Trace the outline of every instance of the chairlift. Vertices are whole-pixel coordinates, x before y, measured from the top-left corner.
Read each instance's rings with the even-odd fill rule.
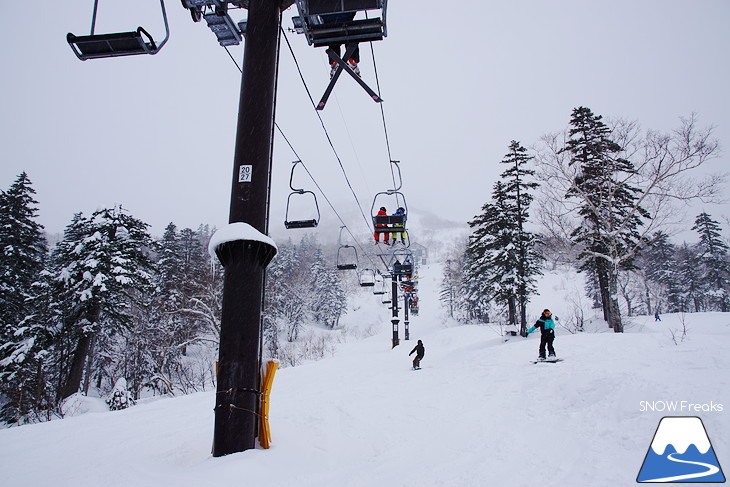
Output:
[[[361,287],[371,287],[375,286],[375,271],[371,269],[365,268],[360,271],[358,275],[359,283]]]
[[[357,251],[354,246],[348,245],[341,245],[338,249],[336,259],[336,266],[338,270],[352,270],[357,269],[358,265]]]
[[[300,16],[292,18],[295,30],[298,34],[304,34],[309,45],[316,47],[328,47],[326,52],[331,62],[336,63],[337,67],[324,94],[316,108],[318,111],[323,109],[341,73],[346,72],[363,88],[374,101],[379,103],[383,101],[352,69],[345,61],[352,57],[360,42],[368,42],[381,40],[387,36],[386,14],[387,10],[387,0],[295,0]],[[345,54],[342,58],[331,47],[345,45]],[[360,11],[365,13],[365,19],[354,19]],[[377,11],[380,17],[370,17],[368,11]]]
[[[380,281],[376,281],[376,285],[373,291],[374,296],[375,295],[382,295],[386,294],[387,290],[387,284],[385,280],[383,279],[378,280]]]
[[[156,55],[169,38],[169,29],[164,0],[160,1],[166,36],[158,45],[146,29],[140,26],[135,31],[104,34],[95,34],[95,28],[98,6],[98,0],[94,0],[94,4],[90,35],[82,36],[77,36],[71,33],[67,33],[67,41],[76,56],[81,60],[104,58],[144,54]]]
[[[357,251],[353,245],[343,244],[342,236],[343,230],[347,227],[343,225],[340,228],[340,233],[338,237],[338,243],[339,247],[336,256],[336,267],[340,270],[353,270],[358,268],[358,258]]]
[[[399,182],[396,188],[376,193],[371,208],[371,214],[373,222],[373,228],[375,233],[406,233],[406,225],[408,210],[405,195],[399,190],[402,186],[402,177],[399,165],[399,161],[391,161],[391,163],[398,171],[398,176]],[[381,208],[385,208],[387,213],[388,203],[394,202],[396,208],[403,210],[402,214],[382,215],[377,214]],[[393,204],[389,207],[393,208]]]
[[[313,228],[317,226],[320,219],[320,213],[316,197],[316,195],[311,191],[295,188],[293,186],[293,182],[294,170],[301,161],[294,161],[290,178],[290,187],[293,191],[288,195],[284,223],[286,229],[290,229]],[[297,197],[309,194],[311,197],[305,197],[313,201],[315,210],[316,208],[317,217],[313,219],[290,219],[290,205],[292,197],[293,196],[297,195]]]
[[[341,44],[347,44],[382,40],[387,34],[386,14],[387,10],[387,0],[296,0],[297,5],[300,16],[292,19],[297,33],[304,34],[309,45],[320,47]],[[357,12],[368,12],[377,10],[381,17],[375,17],[355,20]]]

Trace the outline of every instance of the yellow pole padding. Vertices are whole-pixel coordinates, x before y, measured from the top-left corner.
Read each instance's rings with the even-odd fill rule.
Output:
[[[265,372],[264,372],[262,393],[261,398],[261,431],[259,435],[259,442],[262,448],[269,449],[271,441],[271,434],[269,422],[270,393],[276,371],[278,367],[278,362],[274,361],[268,361]]]

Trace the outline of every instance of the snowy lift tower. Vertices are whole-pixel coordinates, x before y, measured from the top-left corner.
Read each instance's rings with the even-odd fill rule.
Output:
[[[204,19],[223,46],[238,44],[245,35],[245,43],[233,168],[228,237],[214,248],[225,269],[215,412],[213,456],[217,457],[255,448],[258,431],[258,415],[261,384],[262,312],[264,297],[265,268],[276,253],[276,247],[268,237],[270,177],[271,173],[275,101],[282,11],[293,4],[293,0],[183,0],[183,6],[190,11],[193,21]],[[248,8],[247,22],[236,25],[227,14],[229,9]]]

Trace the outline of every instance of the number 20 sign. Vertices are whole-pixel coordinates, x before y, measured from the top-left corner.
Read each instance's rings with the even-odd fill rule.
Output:
[[[239,168],[239,183],[246,183],[252,181],[252,165],[240,165]]]

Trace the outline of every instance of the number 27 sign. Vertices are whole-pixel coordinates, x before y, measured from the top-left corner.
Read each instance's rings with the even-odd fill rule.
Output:
[[[252,165],[240,165],[239,168],[239,183],[244,183],[252,181]]]

